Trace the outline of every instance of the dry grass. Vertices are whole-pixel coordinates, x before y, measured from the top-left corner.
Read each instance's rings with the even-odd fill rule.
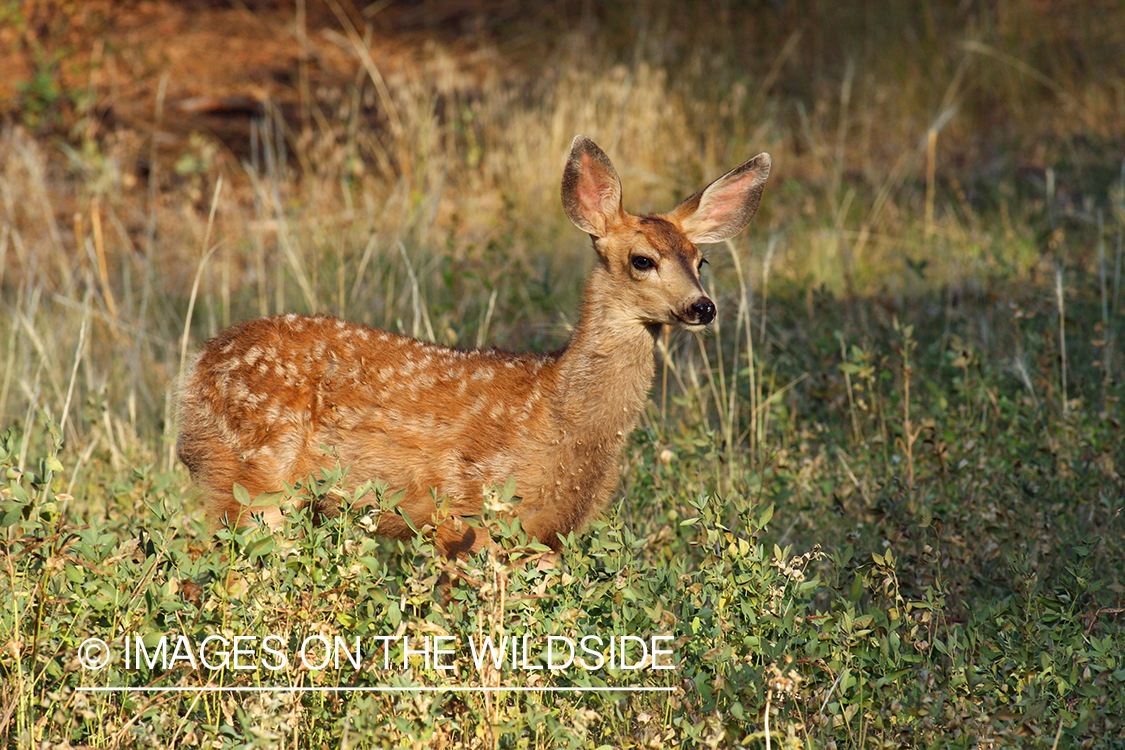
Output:
[[[1121,463],[1122,271],[1125,234],[1125,6],[1116,1],[647,3],[624,9],[568,0],[531,5],[510,0],[374,4],[332,0],[220,3],[0,2],[0,322],[0,441],[7,605],[2,611],[0,725],[23,748],[56,734],[97,746],[277,741],[269,731],[332,747],[343,731],[395,743],[535,746],[761,746],[766,713],[777,746],[1062,746],[1120,736]],[[621,168],[627,209],[660,211],[759,150],[772,153],[774,167],[757,220],[736,242],[710,248],[705,281],[720,310],[710,336],[665,339],[654,403],[626,456],[624,500],[567,552],[561,572],[512,571],[507,609],[487,585],[463,589],[465,609],[442,614],[431,593],[440,568],[423,538],[397,548],[341,523],[285,530],[308,564],[247,532],[205,542],[173,446],[176,427],[170,388],[193,348],[231,322],[282,310],[321,311],[455,345],[547,349],[565,341],[591,251],[558,206],[562,161],[574,133],[591,135]],[[682,633],[681,692],[670,702],[564,699],[304,700],[266,706],[229,696],[132,704],[73,692],[91,677],[72,665],[79,639],[200,626],[201,631],[330,624],[481,630],[480,612],[532,633],[572,624]],[[220,115],[199,110],[233,95],[241,110]],[[216,676],[182,671],[168,678],[190,684]],[[228,587],[239,575],[254,583],[248,594]],[[57,456],[52,421],[66,438]]]
[[[157,71],[141,69],[136,48],[102,46],[86,55],[64,45],[79,30],[101,30],[112,43],[124,38],[112,18],[89,9],[36,27],[37,8],[8,2],[4,12],[27,32],[22,47],[30,78],[8,89],[8,122],[0,139],[0,284],[3,288],[1,410],[4,423],[24,423],[40,409],[64,423],[75,444],[123,463],[135,453],[170,463],[173,420],[167,393],[187,348],[233,321],[279,310],[322,310],[449,343],[544,347],[563,341],[589,253],[556,206],[561,159],[574,132],[592,135],[622,166],[628,206],[635,210],[661,209],[752,153],[770,151],[777,167],[753,230],[728,250],[715,248],[714,287],[723,298],[725,361],[738,361],[730,346],[752,347],[750,316],[775,278],[902,308],[912,294],[945,287],[951,293],[1044,279],[1056,265],[1085,271],[1095,264],[1098,210],[1112,249],[1122,197],[1110,198],[1125,120],[1118,4],[1009,3],[993,8],[869,2],[852,11],[827,3],[681,9],[660,3],[633,12],[557,6],[524,21],[500,2],[465,36],[465,20],[424,31],[425,17],[364,18],[351,7],[298,3],[297,11],[225,11],[233,51],[264,25],[277,37],[257,52],[283,58],[300,98],[291,107],[276,87],[265,93],[263,115],[246,121],[243,135],[188,135],[175,98],[193,91],[174,75],[152,91]],[[707,369],[672,368],[683,382],[711,394],[721,414],[732,402],[717,351]],[[166,59],[199,56],[204,40],[186,33],[167,40]],[[119,71],[124,66],[150,85],[130,91]],[[149,95],[141,104],[110,100],[119,91]],[[396,20],[410,31],[388,48]],[[224,79],[213,85],[225,95],[239,82]],[[122,114],[117,126],[103,116],[114,105]]]

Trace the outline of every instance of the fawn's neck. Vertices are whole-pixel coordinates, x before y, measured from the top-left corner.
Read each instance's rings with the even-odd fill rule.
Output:
[[[660,326],[639,322],[614,287],[607,271],[599,265],[592,274],[585,290],[578,325],[571,340],[559,361],[560,411],[572,428],[583,435],[619,445],[632,429],[647,401],[655,370],[654,345]]]

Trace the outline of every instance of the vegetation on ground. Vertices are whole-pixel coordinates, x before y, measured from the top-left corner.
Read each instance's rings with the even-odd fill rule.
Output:
[[[716,747],[1125,747],[1125,525],[1122,255],[1125,242],[1125,13],[1117,3],[730,3],[610,9],[566,1],[515,14],[504,4],[394,4],[366,14],[351,3],[308,2],[284,9],[257,3],[168,9],[168,23],[189,24],[192,12],[226,19],[212,41],[237,52],[252,31],[286,71],[270,80],[293,95],[254,96],[223,129],[185,126],[189,87],[158,72],[198,35],[130,36],[151,20],[148,4],[63,3],[47,16],[34,3],[0,2],[0,38],[22,62],[0,90],[0,728],[6,747]],[[278,311],[325,312],[450,345],[545,349],[564,343],[592,252],[558,207],[558,182],[569,139],[579,131],[597,139],[619,166],[629,210],[662,208],[761,150],[775,165],[756,222],[734,242],[709,248],[705,283],[720,311],[711,335],[662,337],[653,401],[625,455],[621,493],[604,516],[570,541],[557,568],[538,565],[543,551],[504,519],[518,487],[494,487],[481,519],[498,546],[469,560],[442,560],[425,531],[408,543],[377,538],[362,506],[324,523],[295,512],[284,530],[209,531],[175,451],[174,381],[197,345],[233,321]],[[583,636],[599,636],[606,655],[551,670]],[[334,467],[293,492],[333,494],[346,467]],[[500,664],[481,655],[485,639],[517,650]],[[104,640],[113,659],[93,670],[90,638]],[[118,87],[122,69],[152,89]],[[94,49],[73,41],[88,32],[104,41]]]

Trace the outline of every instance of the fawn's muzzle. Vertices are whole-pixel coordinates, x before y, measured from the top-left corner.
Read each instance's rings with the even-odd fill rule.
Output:
[[[716,309],[714,304],[708,297],[702,297],[691,305],[690,311],[695,323],[702,325],[706,325],[710,323],[714,320],[716,313]]]

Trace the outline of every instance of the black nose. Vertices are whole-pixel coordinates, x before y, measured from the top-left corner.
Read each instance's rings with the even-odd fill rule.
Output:
[[[715,304],[708,298],[704,297],[692,304],[691,309],[696,316],[700,324],[706,325],[710,323],[714,320],[716,311]]]

